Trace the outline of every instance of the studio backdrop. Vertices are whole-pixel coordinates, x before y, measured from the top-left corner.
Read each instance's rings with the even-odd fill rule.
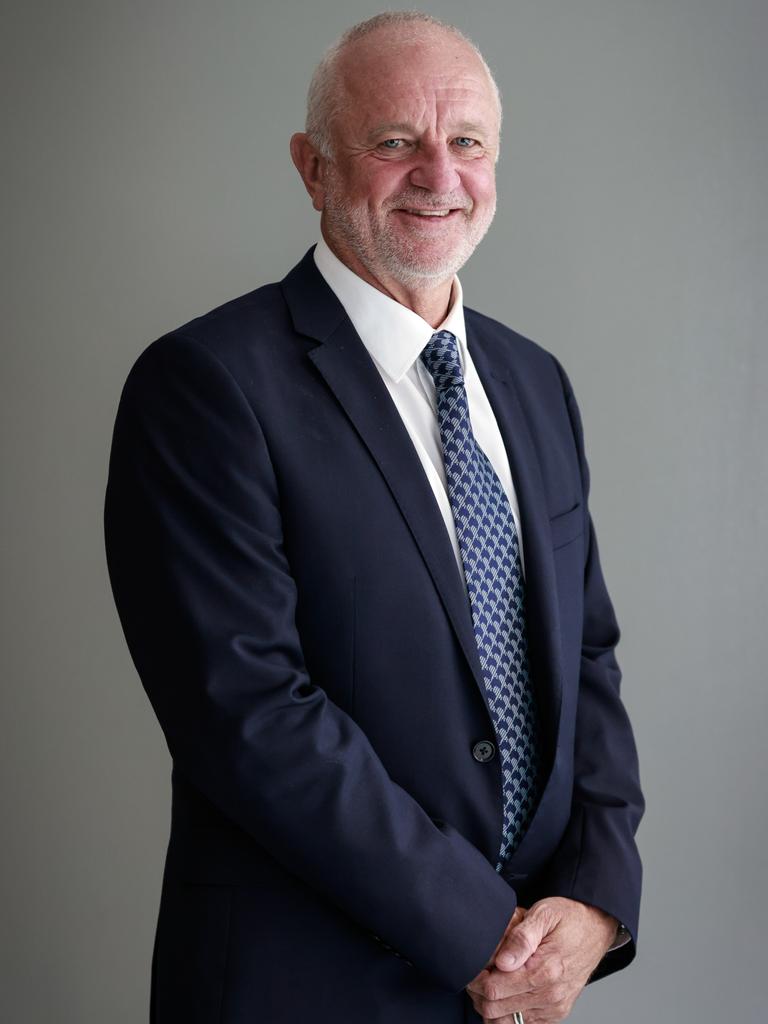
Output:
[[[648,809],[638,836],[646,874],[637,959],[629,969],[587,988],[571,1018],[584,1024],[698,1024],[765,1020],[766,820],[766,592],[768,243],[767,6],[764,0],[531,0],[446,2],[423,9],[457,25],[478,43],[498,78],[504,105],[498,212],[488,236],[460,274],[466,302],[552,350],[567,370],[582,408],[602,564],[622,630],[623,696],[635,726]],[[284,275],[318,236],[318,219],[289,160],[288,139],[303,126],[305,90],[319,55],[345,27],[380,10],[374,3],[144,0],[3,4],[3,417],[2,934],[0,1017],[21,1024],[134,1024],[147,1019],[150,961],[169,819],[170,757],[125,645],[107,580],[101,523],[108,454],[119,391],[137,354],[157,336],[229,299]]]

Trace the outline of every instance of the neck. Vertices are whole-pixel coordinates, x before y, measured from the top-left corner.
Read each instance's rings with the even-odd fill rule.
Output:
[[[413,311],[433,327],[437,328],[445,319],[450,308],[452,290],[453,274],[445,280],[425,281],[423,285],[407,286],[388,276],[377,277],[349,250],[333,241],[323,232],[324,239],[336,257],[358,276],[384,294]]]

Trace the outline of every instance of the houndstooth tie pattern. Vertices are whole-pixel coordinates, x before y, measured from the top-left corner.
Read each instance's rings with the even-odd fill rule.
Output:
[[[503,821],[502,840],[496,871],[500,871],[519,843],[532,817],[539,791],[539,751],[537,711],[529,673],[524,604],[524,592],[517,532],[509,501],[491,463],[474,438],[455,335],[445,330],[434,333],[420,357],[436,383],[437,408],[449,497],[453,513],[471,607],[475,637],[502,764],[503,796]]]

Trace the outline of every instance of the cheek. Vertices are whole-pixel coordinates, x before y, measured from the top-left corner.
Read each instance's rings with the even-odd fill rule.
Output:
[[[369,208],[374,211],[378,210],[394,196],[402,193],[404,189],[408,187],[407,176],[403,172],[402,168],[395,165],[383,162],[369,172],[365,186],[365,193],[367,197]]]
[[[477,204],[490,205],[495,201],[496,194],[494,170],[485,167],[470,171],[464,178],[464,185],[468,193]]]

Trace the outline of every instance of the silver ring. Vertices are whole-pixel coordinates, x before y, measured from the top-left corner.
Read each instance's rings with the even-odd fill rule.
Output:
[[[524,1020],[522,1012],[513,1012],[513,1018],[514,1024],[524,1024]]]

